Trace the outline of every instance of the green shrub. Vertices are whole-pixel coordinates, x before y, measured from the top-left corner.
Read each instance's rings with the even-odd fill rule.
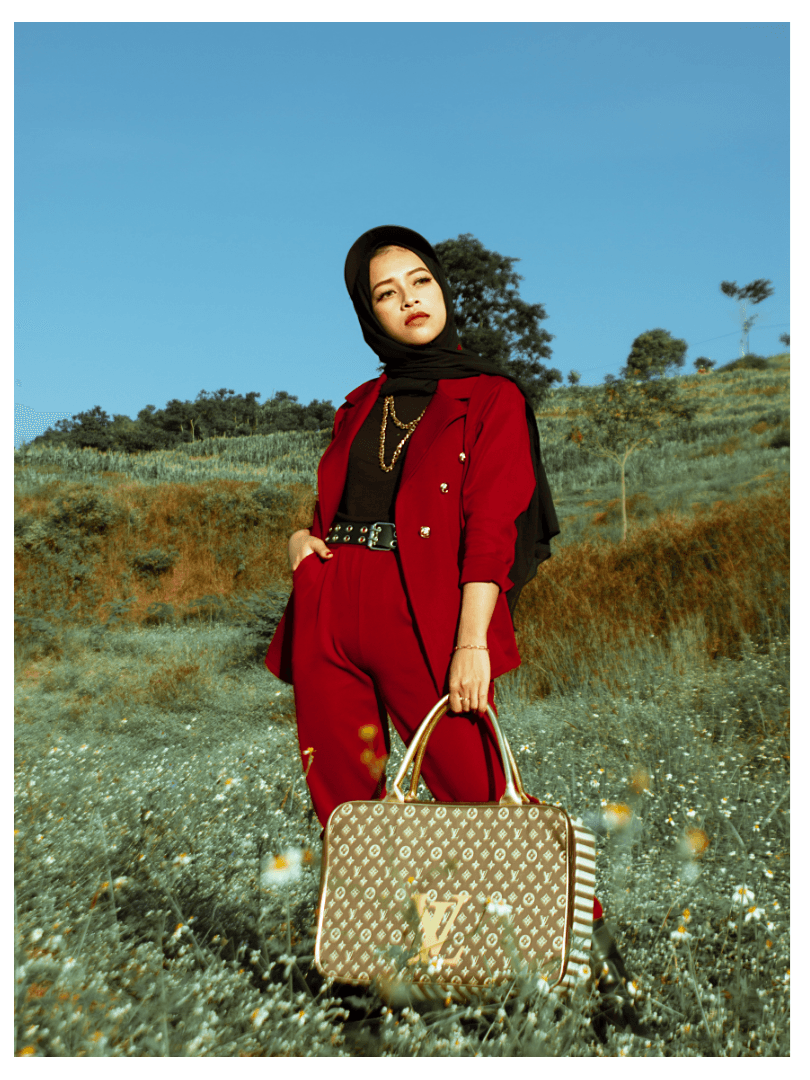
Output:
[[[723,365],[716,369],[719,372],[736,371],[745,369],[756,370],[768,370],[770,366],[769,361],[765,358],[756,354],[747,354],[742,357]]]
[[[785,448],[790,446],[790,431],[789,427],[781,427],[774,435],[768,444],[770,448],[775,449]]]
[[[144,579],[153,579],[170,570],[178,560],[179,554],[176,549],[171,549],[167,552],[159,548],[154,548],[147,552],[137,553],[129,557],[128,561],[137,574]]]
[[[206,494],[200,505],[200,514],[206,514],[216,520],[222,517],[227,519],[229,529],[239,529],[261,525],[261,514],[257,508],[254,500],[242,491],[224,490],[215,490]]]
[[[174,621],[175,613],[173,605],[167,603],[157,602],[149,605],[147,609],[144,621],[147,625],[157,625]]]
[[[35,660],[60,653],[61,636],[58,627],[50,620],[35,616],[29,617],[15,614],[14,618],[15,628],[15,652],[19,660],[24,661]]]
[[[273,517],[284,517],[291,513],[295,501],[289,490],[275,485],[263,484],[251,492],[251,497],[264,509],[270,512]]]
[[[91,487],[85,487],[56,498],[48,513],[48,520],[56,530],[76,532],[82,535],[100,535],[105,533],[122,518],[123,512],[106,495]]]
[[[234,621],[245,628],[246,633],[245,640],[244,660],[250,664],[263,660],[270,641],[283,614],[288,600],[288,593],[280,589],[269,588],[261,592],[240,598],[241,611]]]

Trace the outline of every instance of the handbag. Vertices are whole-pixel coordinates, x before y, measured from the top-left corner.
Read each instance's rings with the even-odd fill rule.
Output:
[[[506,779],[505,793],[497,803],[444,803],[417,800],[419,774],[430,735],[447,711],[447,695],[432,708],[413,737],[389,793],[383,800],[343,802],[332,812],[325,828],[315,949],[315,966],[324,977],[359,986],[375,983],[383,1000],[396,1003],[416,998],[466,1001],[521,975],[544,979],[549,989],[563,995],[588,978],[595,880],[595,836],[560,806],[530,800],[523,787],[517,764],[492,708],[488,707]],[[413,762],[410,790],[404,791],[406,773]]]

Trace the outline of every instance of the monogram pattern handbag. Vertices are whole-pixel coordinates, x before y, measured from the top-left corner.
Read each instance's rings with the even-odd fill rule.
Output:
[[[332,813],[325,829],[315,954],[316,967],[323,976],[356,985],[375,983],[385,1001],[407,1000],[411,997],[465,1001],[522,973],[544,978],[550,988],[561,994],[588,978],[595,879],[595,843],[593,835],[558,806],[529,801],[517,765],[493,710],[489,709],[505,774],[507,788],[499,802],[479,804],[417,801],[420,769],[430,735],[447,710],[447,695],[438,702],[418,728],[385,800],[341,803]],[[406,794],[402,785],[413,762],[410,790]]]

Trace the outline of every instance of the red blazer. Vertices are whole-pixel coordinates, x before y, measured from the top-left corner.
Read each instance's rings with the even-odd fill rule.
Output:
[[[437,389],[407,448],[395,508],[398,546],[407,592],[439,696],[444,691],[460,613],[463,583],[478,581],[494,581],[501,589],[488,631],[492,679],[518,666],[520,661],[505,594],[512,584],[508,574],[514,560],[515,520],[528,506],[535,486],[523,396],[511,380],[483,374],[464,379],[439,380]],[[311,533],[323,540],[339,506],[345,484],[350,445],[377,398],[384,375],[353,390],[336,414],[333,437],[318,468],[318,496]],[[286,682],[293,682],[292,625],[295,615],[295,590],[270,644],[265,661],[269,670]]]

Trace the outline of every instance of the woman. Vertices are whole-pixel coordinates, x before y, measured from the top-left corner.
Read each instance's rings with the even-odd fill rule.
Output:
[[[496,802],[506,783],[486,707],[493,700],[493,680],[519,664],[511,614],[521,589],[550,554],[550,540],[560,532],[542,462],[532,406],[517,381],[461,346],[453,321],[451,293],[434,251],[421,235],[395,225],[365,232],[349,250],[344,276],[364,337],[383,364],[383,374],[352,391],[336,414],[333,438],[318,467],[318,500],[311,528],[294,532],[288,543],[294,590],[265,658],[269,670],[294,686],[300,750],[314,807],[322,826],[339,803],[383,796],[390,743],[387,715],[406,744],[438,697],[448,692],[450,710],[429,740],[421,775],[437,801]]]
[[[384,363],[384,374],[353,391],[337,413],[332,441],[318,468],[318,496],[312,528],[293,534],[288,545],[294,585],[291,601],[268,651],[267,667],[294,685],[301,751],[315,809],[322,824],[342,801],[370,798],[385,791],[382,770],[389,748],[386,712],[406,743],[439,696],[448,691],[451,713],[436,729],[423,764],[423,776],[433,796],[442,801],[489,801],[499,798],[505,783],[486,710],[493,679],[520,664],[506,594],[514,601],[559,530],[539,455],[536,425],[523,392],[495,366],[462,349],[454,326],[449,288],[431,246],[415,232],[392,226],[371,230],[354,243],[346,262],[346,282],[366,340]]]

